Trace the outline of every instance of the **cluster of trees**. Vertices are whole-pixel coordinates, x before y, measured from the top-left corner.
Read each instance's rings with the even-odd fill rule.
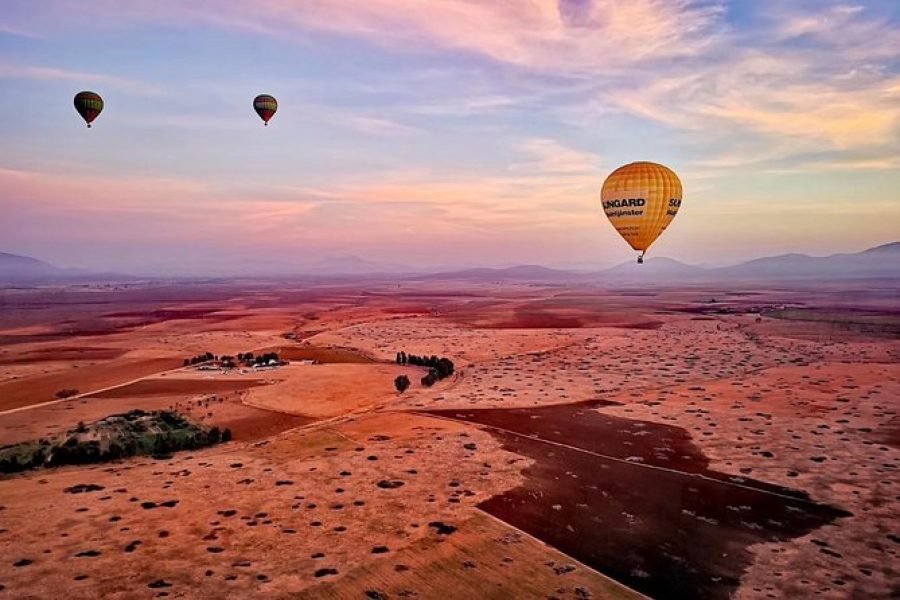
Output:
[[[208,428],[194,424],[177,413],[166,411],[149,413],[138,409],[121,415],[115,415],[90,426],[80,422],[63,440],[53,441],[45,439],[0,448],[0,473],[11,473],[39,467],[97,463],[140,455],[164,456],[176,451],[197,449],[219,443],[229,442],[233,438],[230,429]],[[81,434],[98,427],[111,430],[103,445],[98,439],[89,439]]]
[[[278,357],[278,352],[267,352],[254,357],[253,352],[238,352],[237,361],[243,365],[250,367],[255,366],[267,365],[270,361],[274,360],[277,365],[283,364],[282,360]],[[222,365],[230,369],[234,367],[234,363],[235,357],[231,356],[222,356]]]
[[[423,386],[429,387],[440,380],[450,376],[454,373],[454,365],[452,361],[445,357],[437,357],[436,355],[426,356],[420,356],[408,354],[404,351],[401,351],[396,354],[396,360],[397,364],[406,365],[406,364],[418,366],[429,367],[429,372],[420,380]]]
[[[263,353],[255,356],[253,352],[238,353],[236,357],[231,355],[227,355],[217,356],[209,352],[184,360],[182,365],[187,366],[200,364],[211,361],[219,361],[224,368],[233,368],[240,364],[247,366],[264,365],[273,360],[278,364],[283,364],[276,352]]]
[[[246,353],[238,353],[237,360],[243,364],[250,366],[257,365],[265,365],[274,360],[278,365],[283,363],[276,352],[263,353],[255,356],[251,351]]]
[[[184,359],[183,365],[186,366],[194,365],[210,361],[217,359],[214,354],[210,352],[206,352],[206,353],[189,358]]]

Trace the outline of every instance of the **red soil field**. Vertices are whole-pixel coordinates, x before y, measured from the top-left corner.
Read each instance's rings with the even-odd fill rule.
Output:
[[[661,597],[889,598],[896,595],[900,480],[896,476],[900,458],[900,339],[890,330],[900,288],[889,282],[860,282],[859,290],[823,283],[672,287],[474,283],[371,279],[355,281],[218,281],[0,290],[0,444],[52,436],[118,411],[172,409],[201,424],[232,429],[233,441],[196,451],[0,476],[0,594],[18,598],[176,597],[449,598],[459,589],[468,597],[638,599],[635,589]],[[219,355],[279,349],[289,360],[344,364],[295,365],[244,374],[182,369],[182,359],[209,351]],[[458,371],[429,388],[419,383],[425,369],[391,364],[397,351],[450,357]],[[61,389],[76,389],[84,396],[44,405]],[[392,385],[399,374],[409,375],[412,386],[401,394]],[[767,315],[779,306],[803,312]]]
[[[117,360],[107,361],[89,367],[35,375],[0,383],[0,410],[7,410],[54,400],[60,390],[76,390],[82,393],[115,385],[148,375],[175,368],[181,365],[181,360],[170,358],[152,358],[148,359]]]
[[[118,358],[128,351],[120,348],[90,347],[53,347],[23,352],[8,352],[0,355],[0,364],[12,364],[78,360],[90,361],[95,360],[108,360]]]
[[[276,434],[292,429],[313,423],[315,419],[265,410],[247,406],[243,406],[240,413],[213,420],[213,424],[223,429],[227,428],[231,430],[235,441],[253,441],[266,439]]]
[[[534,458],[535,464],[525,470],[526,484],[480,504],[481,508],[654,598],[729,598],[738,585],[743,570],[753,559],[747,547],[760,542],[801,536],[850,513],[810,501],[806,494],[774,485],[708,470],[709,463],[682,428],[605,415],[592,409],[604,403],[588,402],[533,409],[488,409],[469,411],[437,411],[430,413],[484,425],[502,441],[505,449]]]
[[[149,396],[178,396],[244,390],[266,384],[264,380],[250,379],[245,380],[197,379],[180,379],[174,378],[165,378],[147,379],[89,395],[93,398],[115,398]]]
[[[281,347],[277,349],[280,357],[289,360],[314,360],[324,364],[327,363],[340,363],[367,364],[377,362],[375,359],[350,349],[322,347],[298,346],[291,346]]]

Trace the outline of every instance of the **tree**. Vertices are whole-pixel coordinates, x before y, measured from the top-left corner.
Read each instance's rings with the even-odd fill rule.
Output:
[[[436,363],[435,367],[439,374],[442,379],[447,377],[453,374],[454,370],[454,364],[449,359],[445,358],[440,358]]]
[[[430,369],[427,375],[421,379],[421,384],[426,387],[430,387],[431,386],[440,379],[438,372],[434,369]]]
[[[394,381],[395,387],[401,394],[410,387],[411,383],[409,377],[406,375],[401,375],[396,377]]]

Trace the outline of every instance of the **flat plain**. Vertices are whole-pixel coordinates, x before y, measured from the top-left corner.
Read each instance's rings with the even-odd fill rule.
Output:
[[[896,281],[865,281],[851,294],[844,285],[756,283],[737,288],[473,282],[368,280],[352,282],[257,281],[149,283],[0,290],[0,445],[61,435],[78,424],[134,409],[173,409],[200,423],[232,430],[234,440],[201,450],[82,466],[43,469],[0,477],[0,598],[210,598],[259,596],[293,598],[657,598],[891,598],[900,594],[900,314]],[[208,351],[218,355],[275,352],[292,363],[278,368],[198,369],[182,361]],[[457,370],[430,388],[419,383],[426,369],[394,361],[399,352],[450,357]],[[413,385],[402,395],[393,388],[396,376],[408,375]]]

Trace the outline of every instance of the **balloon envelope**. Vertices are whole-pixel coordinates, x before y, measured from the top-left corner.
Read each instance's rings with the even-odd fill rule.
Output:
[[[682,185],[676,174],[665,166],[650,162],[636,162],[618,168],[609,175],[603,185],[601,195],[603,209],[613,226],[633,249],[645,253],[672,221],[680,208],[682,199]]]
[[[274,116],[278,108],[277,101],[272,95],[263,94],[256,97],[253,102],[254,109],[267,126],[269,120]]]
[[[86,122],[88,127],[91,127],[91,123],[100,113],[103,109],[104,105],[103,99],[96,93],[88,91],[82,91],[75,95],[74,100],[74,105],[76,110]]]

